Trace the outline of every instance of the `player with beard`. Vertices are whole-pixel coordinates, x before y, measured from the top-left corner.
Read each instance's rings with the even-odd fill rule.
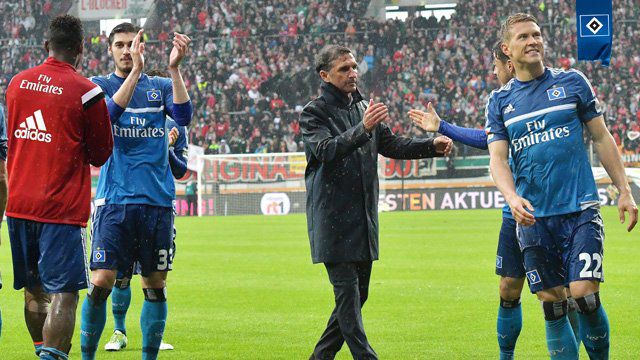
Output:
[[[116,68],[112,74],[91,79],[101,87],[108,98],[107,104],[111,117],[114,136],[114,153],[101,170],[95,200],[96,208],[92,225],[91,284],[82,307],[81,340],[83,359],[94,359],[100,337],[106,322],[106,301],[115,283],[117,271],[127,271],[136,260],[140,263],[144,300],[141,317],[143,359],[156,359],[163,334],[167,315],[166,292],[166,278],[172,262],[173,212],[172,206],[175,196],[175,187],[168,159],[168,139],[165,116],[171,116],[179,126],[188,126],[192,115],[192,106],[180,70],[180,65],[187,52],[190,40],[186,35],[175,33],[168,68],[171,78],[150,77],[144,73],[144,52],[143,31],[128,22],[114,27],[109,36],[109,53],[113,58]]]

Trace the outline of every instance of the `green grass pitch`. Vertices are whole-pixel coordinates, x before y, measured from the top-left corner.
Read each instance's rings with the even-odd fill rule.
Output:
[[[169,280],[169,316],[165,339],[176,347],[176,351],[160,353],[160,359],[307,359],[326,322],[332,308],[333,296],[323,265],[311,265],[304,214],[280,217],[250,216],[226,217],[178,218],[177,256]],[[496,359],[498,354],[495,327],[498,299],[497,290],[498,278],[494,273],[495,252],[501,212],[494,210],[458,211],[385,213],[380,216],[381,260],[374,263],[369,300],[364,309],[365,326],[372,345],[382,359]],[[640,240],[637,233],[628,234],[618,222],[616,209],[608,207],[603,210],[607,232],[604,269],[606,279],[602,294],[612,327],[611,359],[634,359],[640,355],[640,324],[638,315]],[[13,291],[9,244],[5,226],[2,231],[3,243],[0,249],[0,262],[5,286],[0,292],[3,325],[0,352],[0,359],[35,359],[23,318],[22,292]],[[516,350],[517,359],[547,359],[541,307],[527,290],[523,296],[524,325]],[[128,317],[129,347],[120,353],[99,352],[97,359],[139,359],[141,346],[139,319],[142,296],[139,281],[134,281],[132,306]],[[79,310],[71,359],[79,359]],[[112,319],[110,314],[100,347],[104,345],[112,331]],[[337,358],[350,359],[346,345]]]

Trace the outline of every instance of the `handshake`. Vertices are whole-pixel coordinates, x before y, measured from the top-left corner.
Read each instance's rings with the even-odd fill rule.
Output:
[[[413,123],[426,131],[437,132],[440,124],[440,119],[430,103],[427,104],[427,112],[415,109],[411,109],[408,114]],[[382,103],[376,103],[371,99],[368,107],[364,114],[363,123],[365,130],[370,133],[382,122],[387,121],[389,117],[388,108]],[[452,146],[452,140],[445,136],[439,136],[434,139],[434,145],[438,153],[446,156],[451,152]]]

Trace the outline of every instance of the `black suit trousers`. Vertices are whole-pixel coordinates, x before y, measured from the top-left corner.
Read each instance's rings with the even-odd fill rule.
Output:
[[[334,290],[335,302],[335,307],[330,317],[326,328],[314,350],[314,355],[316,359],[324,360],[333,359],[342,346],[346,342],[354,359],[361,360],[378,359],[377,355],[368,342],[363,325],[361,309],[368,297],[369,284],[372,267],[372,261],[364,262],[330,263],[325,263],[329,278]]]

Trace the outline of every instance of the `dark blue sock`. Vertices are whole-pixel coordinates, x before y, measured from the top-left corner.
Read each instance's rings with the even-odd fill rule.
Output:
[[[106,302],[102,302],[99,306],[94,306],[93,301],[88,297],[86,297],[82,306],[81,333],[81,342],[82,360],[94,360],[100,338],[106,322]]]
[[[566,315],[556,320],[545,320],[546,336],[546,340],[551,360],[573,360],[578,359],[578,350],[577,343],[570,324]]]
[[[69,356],[65,353],[55,348],[48,347],[44,347],[40,350],[42,350],[40,354],[40,359],[53,360],[67,360]]]
[[[161,343],[167,316],[167,305],[166,301],[150,301],[145,299],[142,309],[140,321],[143,338],[143,349],[142,360],[153,360],[157,359],[159,348]]]
[[[609,357],[609,338],[610,334],[608,317],[603,307],[599,306],[593,313],[587,314],[579,312],[578,315],[580,326],[580,336],[587,352],[591,360],[608,359]]]
[[[514,357],[514,352],[517,340],[522,328],[522,307],[518,300],[514,302],[506,302],[501,299],[501,304],[499,307],[497,322],[497,334],[500,351],[500,360],[512,360]],[[503,304],[509,305],[511,307],[504,307]]]
[[[122,289],[123,288],[114,287],[111,294],[112,307],[112,311],[114,318],[115,325],[114,330],[118,330],[125,334],[126,334],[126,316],[131,300],[131,288],[127,286],[126,288]]]

